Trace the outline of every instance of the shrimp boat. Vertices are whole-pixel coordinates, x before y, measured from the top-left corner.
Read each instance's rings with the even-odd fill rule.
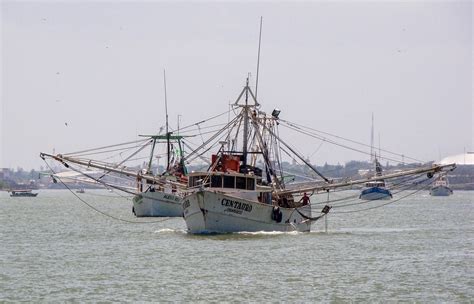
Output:
[[[439,174],[430,190],[430,195],[433,196],[449,196],[453,194],[453,190],[449,187],[449,183],[446,174]]]
[[[46,153],[40,153],[41,158],[51,158],[63,164],[66,168],[71,169],[83,175],[92,182],[102,184],[109,190],[114,189],[133,195],[133,200],[132,213],[139,217],[182,217],[182,212],[181,201],[187,181],[186,174],[186,168],[183,163],[181,141],[184,136],[171,135],[171,132],[166,135],[144,135],[141,137],[146,137],[145,144],[119,164],[109,163],[92,159],[86,159],[79,156],[58,154],[59,155],[53,155]],[[161,174],[153,174],[151,169],[154,152],[156,145],[163,142],[167,142],[168,152],[168,162],[167,169]],[[140,170],[135,171],[122,164],[127,160],[148,146],[152,146],[147,167]],[[114,185],[103,180],[102,177],[112,174],[121,177],[130,179],[129,183],[135,183],[135,188]],[[84,170],[80,171],[79,167],[84,168],[91,168],[103,170],[103,174],[99,177],[93,176]],[[171,156],[171,150],[175,150],[178,155],[178,157]],[[58,179],[62,178],[56,173],[54,177]],[[174,143],[179,144],[176,149],[174,147]],[[96,149],[101,153],[103,148]],[[72,165],[78,165],[77,168]]]
[[[296,194],[326,192],[340,188],[348,188],[354,185],[376,183],[389,178],[397,178],[418,174],[427,174],[431,179],[433,172],[454,169],[455,165],[436,165],[383,175],[381,169],[376,176],[364,179],[336,182],[326,177],[288,144],[280,138],[278,129],[285,121],[279,119],[280,110],[276,109],[269,115],[260,110],[260,106],[248,83],[248,78],[246,85],[233,105],[235,109],[240,109],[240,113],[215,135],[223,135],[220,148],[211,158],[211,164],[207,171],[189,173],[188,182],[188,194],[182,199],[183,215],[189,232],[194,234],[270,231],[293,232],[307,232],[311,230],[311,224],[328,214],[332,207],[329,203],[318,207],[296,200]],[[281,149],[290,152],[318,176],[319,180],[303,187],[286,187],[281,166]],[[236,145],[240,135],[242,139],[242,145]],[[241,101],[245,95],[245,102]],[[199,153],[194,151],[189,154]]]
[[[156,144],[161,140],[166,140],[167,146],[167,155],[168,159],[166,171],[159,176],[160,183],[147,180],[144,185],[141,176],[137,176],[137,186],[138,194],[134,196],[133,201],[132,213],[138,217],[182,217],[182,211],[181,200],[184,193],[180,190],[186,182],[186,168],[183,161],[182,154],[182,146],[181,142],[182,136],[175,136],[168,132],[167,135],[146,136],[153,139],[152,150],[150,155],[150,159],[148,163],[148,168],[145,173],[151,174],[152,158]],[[179,157],[176,161],[170,158],[171,154],[170,150],[173,141],[178,144]]]
[[[265,141],[265,136],[271,136],[276,128],[279,110],[274,110],[271,117],[261,112],[257,112],[259,106],[249,85],[247,80],[247,84],[234,105],[242,111],[226,126],[230,128],[226,139],[217,153],[212,155],[211,167],[205,172],[194,172],[189,174],[188,185],[190,192],[183,200],[183,215],[189,232],[194,234],[213,233],[268,231],[309,231],[311,226],[311,207],[295,201],[292,194],[279,194],[276,190],[284,189],[283,179],[279,178],[275,167],[269,157],[271,152]],[[235,143],[237,139],[230,139],[233,130],[238,135],[240,123],[243,123],[243,140],[242,149],[238,150],[228,143]],[[257,156],[262,156],[265,169],[259,168],[256,164]],[[253,97],[253,105],[248,104],[249,95]],[[245,104],[238,103],[245,94]],[[254,139],[252,146],[248,141],[249,137]],[[266,178],[261,178],[264,171]],[[252,125],[253,131],[248,130]],[[225,132],[225,128],[219,132]]]

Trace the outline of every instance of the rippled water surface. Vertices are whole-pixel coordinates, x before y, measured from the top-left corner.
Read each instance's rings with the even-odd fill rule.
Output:
[[[147,224],[126,223],[109,218],[94,211],[66,190],[44,190],[35,198],[10,198],[7,193],[0,193],[0,301],[47,301],[148,301],[155,302],[178,301],[329,302],[367,301],[468,302],[474,300],[474,192],[456,191],[452,197],[433,197],[421,192],[404,200],[365,212],[342,214],[331,214],[328,218],[329,233],[324,233],[324,220],[314,224],[312,233],[248,233],[205,236],[187,235],[184,219],[137,219],[141,221],[155,221]],[[108,214],[136,222],[131,213],[131,201],[105,191],[91,190],[80,196],[90,205]]]

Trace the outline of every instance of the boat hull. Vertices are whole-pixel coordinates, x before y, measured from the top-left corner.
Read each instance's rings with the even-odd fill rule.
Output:
[[[39,194],[37,193],[18,193],[14,194],[10,194],[10,197],[35,197]]]
[[[306,219],[293,208],[277,208],[271,205],[236,197],[231,194],[221,193],[205,190],[186,196],[183,200],[183,215],[189,232],[195,234],[220,233],[245,232],[272,231],[289,232],[293,231],[306,232],[310,231],[311,225],[311,221]],[[311,217],[311,209],[309,205],[297,209],[307,217]]]
[[[388,189],[377,187],[369,187],[371,188],[366,188],[362,190],[360,195],[359,198],[363,200],[390,200],[392,197],[392,193]]]
[[[453,192],[449,187],[443,186],[436,186],[431,189],[430,190],[430,195],[433,196],[449,196],[454,193]]]
[[[132,212],[138,217],[181,217],[183,213],[181,202],[181,197],[177,195],[168,193],[161,192],[155,191],[157,192],[145,192],[135,196],[133,200],[133,207]]]

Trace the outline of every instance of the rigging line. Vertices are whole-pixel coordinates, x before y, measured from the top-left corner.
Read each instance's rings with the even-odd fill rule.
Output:
[[[203,132],[200,134],[201,136],[202,139],[202,135],[213,134],[221,129],[213,129],[215,130],[211,130],[209,131]],[[197,135],[192,135],[192,137],[194,137]],[[188,138],[191,136],[186,137]],[[180,134],[183,135],[183,134],[184,133]],[[189,138],[188,141],[190,141]],[[195,145],[197,145],[196,143]]]
[[[124,163],[136,155],[140,152],[146,147],[151,144],[151,142],[154,140],[150,140],[149,142],[145,144],[136,151],[127,157],[122,161],[114,166],[116,168],[117,168]],[[100,177],[98,178],[100,179],[110,172],[111,171],[108,171]]]
[[[428,184],[426,186],[415,191],[399,198],[395,200],[388,202],[384,204],[367,208],[363,209],[356,210],[344,211],[333,212],[333,214],[343,214],[360,212],[374,209],[378,208],[391,204],[395,203],[401,200],[417,193],[421,191],[423,191],[427,190],[429,186],[431,186],[432,183]]]
[[[98,183],[94,180],[83,179],[83,178],[71,176],[61,176],[51,175],[55,178],[63,178],[64,180],[68,180],[78,182],[85,184],[97,185]],[[118,176],[110,175],[108,175],[114,178],[123,180],[125,182],[129,182],[132,180],[130,179],[126,179]],[[111,185],[112,185],[112,183],[108,183]],[[120,196],[123,197],[125,196]]]
[[[345,207],[362,204],[366,204],[371,202],[374,201],[378,201],[382,199],[378,199],[370,201],[360,201],[358,198],[360,194],[356,194],[350,196],[332,200],[329,203],[335,203],[333,202],[341,203],[347,201],[347,204],[341,205],[336,205],[331,207],[336,208],[340,208]],[[392,194],[397,194],[408,189],[408,187],[412,185],[410,184],[405,184],[408,182],[412,180],[414,180],[422,176],[423,174],[419,175],[417,175],[414,179],[412,176],[410,180],[408,180],[404,181],[398,184],[396,184],[390,189],[398,190],[400,190],[395,192]],[[323,202],[314,203],[311,205],[323,205],[328,203],[329,202],[327,201]],[[352,200],[356,198],[357,198],[357,200]],[[351,201],[355,203],[350,203]],[[425,182],[426,180],[422,181]]]
[[[102,215],[113,219],[121,222],[137,224],[142,224],[159,223],[170,219],[172,218],[167,218],[162,220],[156,221],[138,222],[140,221],[132,221],[120,218],[104,212],[96,208],[88,203],[68,187],[61,179],[62,178],[58,178],[59,180],[63,185],[67,189],[78,199],[83,203],[93,210]],[[46,164],[53,173],[56,174],[55,172],[48,163],[44,160]]]
[[[303,164],[302,164],[296,159],[285,149],[281,147],[280,146],[280,151],[284,152],[284,153],[297,163],[299,166],[303,166]],[[317,181],[321,181],[321,179],[317,179],[313,178],[316,176],[310,176],[306,175],[308,176],[300,176],[298,177],[303,177],[307,179]],[[333,171],[332,170],[328,171],[322,172],[323,175],[326,175],[326,173]],[[292,174],[295,175],[297,174]],[[291,173],[290,171],[289,173]]]
[[[75,154],[64,154],[62,155],[69,156],[81,157],[85,156],[103,154],[108,153],[121,151],[125,151],[136,148],[138,146],[131,146],[133,147],[128,147],[116,149],[102,151],[96,152],[87,153]],[[116,154],[112,156],[116,156],[119,154]]]
[[[325,142],[321,140],[320,144],[319,145],[315,151],[307,158],[309,158],[313,157],[320,149],[324,143]]]
[[[233,110],[228,110],[222,113],[211,117],[203,120],[196,123],[191,124],[184,127],[180,127],[180,133],[183,130],[193,126],[196,126],[203,123],[214,119],[229,113],[229,112]]]
[[[222,134],[213,145],[209,146],[206,150],[205,149],[202,153],[198,154],[194,157],[188,160],[185,160],[189,163],[193,161],[198,158],[202,158],[204,154],[213,148],[221,144],[218,143],[224,138],[224,136],[228,136],[226,134]],[[205,162],[210,164],[210,162],[209,161]]]
[[[282,121],[289,125],[287,126],[291,126],[296,128],[302,130],[301,128],[305,128],[310,130],[324,134],[341,139],[347,141],[360,145],[367,147],[371,147],[371,146],[360,142],[349,139],[339,136],[326,132],[307,127],[294,123],[284,120]],[[381,149],[381,151],[398,156],[402,157],[402,158],[406,157],[406,158],[414,160],[418,162],[425,162],[414,158],[408,157],[402,154],[397,153],[387,150]],[[328,142],[332,141],[324,137],[318,137],[318,139]],[[312,134],[307,131],[304,131],[309,133],[307,134]]]
[[[140,139],[142,140],[138,140],[122,143],[116,144],[94,148],[89,149],[85,150],[67,153],[63,153],[62,155],[66,156],[75,154],[79,154],[87,152],[99,150],[109,148],[116,147],[124,145],[133,144],[144,142],[148,140],[149,139]]]
[[[203,137],[201,129],[199,125],[198,126],[197,124],[198,128],[201,138],[201,139],[204,144],[204,137]]]
[[[180,129],[180,135],[189,134],[187,133],[192,132],[207,129],[215,127],[220,127],[225,125],[229,122],[223,122],[225,123],[221,123],[208,126],[200,126],[199,124],[199,127],[195,129],[191,129],[186,131],[187,132],[181,132],[182,130]]]
[[[328,183],[330,183],[332,182],[323,175],[313,166],[308,162],[293,149],[285,142],[279,137],[271,131],[268,127],[264,126],[268,131],[271,134],[277,139],[288,149],[296,156],[308,166],[317,174],[322,178]]]
[[[135,195],[136,193],[128,191],[126,191],[126,188],[117,186],[111,183],[106,183],[99,180],[77,169],[71,168],[71,170],[72,170],[92,180],[93,181],[82,181],[87,183],[96,184],[102,184],[106,189],[114,188],[127,193],[130,194]],[[114,175],[109,174],[108,176],[125,181],[129,181],[131,180],[120,176]],[[126,196],[119,193],[115,192],[116,195],[125,199],[129,200],[130,199]],[[69,179],[74,180],[74,179],[67,177],[62,179]],[[84,166],[78,166],[82,168]],[[57,177],[55,174],[55,178]],[[70,164],[69,167],[71,167]]]
[[[205,142],[203,143],[197,148],[189,153],[185,159],[185,160],[190,158],[192,155],[197,153],[197,151],[201,149],[211,142],[233,123],[237,117],[236,117],[223,128],[222,128],[212,136]]]
[[[209,160],[206,158],[202,157],[202,155],[198,155],[197,157],[198,157],[202,160],[208,164],[210,164]],[[183,145],[190,149],[192,151],[193,149],[189,144],[184,141],[182,141]]]
[[[207,140],[207,141],[202,144],[196,149],[190,152],[184,159],[185,160],[189,159],[191,156],[195,154],[209,143],[211,142],[217,137],[231,125],[237,120],[238,116],[237,116],[223,128],[221,129]]]
[[[364,143],[353,140],[336,135],[326,132],[322,131],[309,127],[304,126],[299,124],[287,121],[288,120],[278,119],[281,121],[289,125],[293,125],[295,127],[304,128],[327,135],[341,139],[347,141],[360,145],[367,147],[371,147],[371,145],[368,145]],[[406,156],[406,155],[393,152],[388,150],[383,149],[379,150],[381,151],[398,156],[409,159],[414,160],[414,161],[423,163],[427,161],[425,161],[421,160]]]
[[[313,134],[310,133],[306,131],[298,129],[294,127],[288,125],[286,127],[295,131],[306,135],[320,140],[324,140],[324,141],[332,144],[338,146],[357,152],[368,155],[370,155],[370,153],[362,150],[338,143],[332,140]],[[394,162],[403,163],[405,164],[405,162],[395,159],[387,157],[383,156],[385,157],[378,157],[381,159],[389,160]]]

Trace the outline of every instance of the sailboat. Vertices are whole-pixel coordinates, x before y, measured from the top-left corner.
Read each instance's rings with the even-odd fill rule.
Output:
[[[374,159],[375,169],[375,180],[372,180],[365,183],[365,187],[361,191],[359,198],[363,200],[388,200],[392,198],[392,194],[390,190],[386,188],[386,185],[384,179],[380,178],[382,175],[382,167],[378,160],[376,155]]]
[[[370,155],[373,159],[374,165],[374,176],[375,180],[371,180],[366,183],[359,196],[359,199],[366,200],[389,200],[393,197],[391,191],[387,188],[384,180],[380,178],[383,170],[381,165],[377,158],[377,154],[373,151],[374,143],[374,116],[372,112],[371,140],[371,147]],[[380,155],[380,134],[379,136],[379,157]]]
[[[447,174],[438,174],[438,175],[430,190],[430,195],[433,196],[449,196],[453,194],[453,190],[449,187],[449,182],[447,178]]]

